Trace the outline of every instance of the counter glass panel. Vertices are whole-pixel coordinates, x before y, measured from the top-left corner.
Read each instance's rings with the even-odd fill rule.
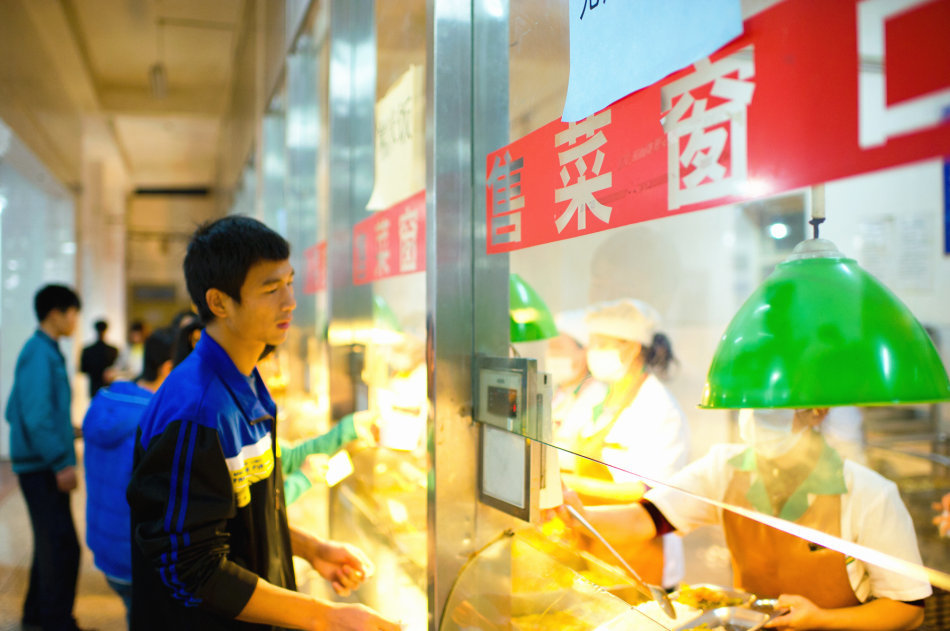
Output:
[[[556,322],[559,336],[537,341],[512,341],[512,353],[535,359],[555,379],[552,440],[529,432],[529,437],[557,447],[563,482],[581,503],[607,513],[652,497],[652,521],[678,531],[648,545],[630,540],[630,532],[611,531],[623,557],[636,560],[645,579],[672,589],[681,583],[744,588],[771,599],[798,586],[820,602],[805,578],[834,570],[840,594],[822,605],[836,608],[878,597],[914,602],[935,591],[925,602],[927,624],[935,624],[950,584],[950,555],[934,519],[947,512],[937,506],[950,492],[947,432],[950,410],[945,402],[778,410],[701,409],[708,371],[726,327],[748,299],[801,242],[814,238],[813,216],[827,216],[819,234],[885,285],[922,324],[946,367],[950,335],[950,268],[942,240],[946,167],[942,159],[926,159],[774,194],[764,190],[747,200],[604,230],[561,241],[488,256],[508,258],[510,269],[540,296]],[[512,142],[560,118],[569,75],[568,3],[514,0],[508,4],[508,126]],[[782,564],[764,552],[771,546],[797,550],[795,558],[813,568],[783,583],[762,578],[763,563]],[[610,554],[582,532],[577,545],[611,563]],[[881,66],[866,58],[859,71],[862,81],[880,79]],[[743,3],[746,18],[774,8],[776,3]]]

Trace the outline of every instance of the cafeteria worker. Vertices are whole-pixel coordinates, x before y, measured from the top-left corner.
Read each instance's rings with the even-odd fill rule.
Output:
[[[723,527],[732,562],[735,587],[764,598],[778,598],[778,608],[788,610],[765,625],[777,629],[859,629],[865,631],[895,631],[918,628],[924,617],[923,600],[933,592],[923,570],[909,576],[866,563],[717,506],[700,498],[707,498],[770,515],[871,548],[919,568],[921,564],[913,523],[894,483],[862,465],[843,459],[824,439],[819,429],[829,409],[742,410],[738,424],[743,443],[718,445],[673,477],[670,488],[653,488],[640,501],[623,505],[581,507],[587,518],[609,540],[618,544],[649,540],[670,532],[686,533],[703,525],[717,524]],[[578,507],[576,496],[567,500]]]
[[[612,504],[635,501],[641,497],[647,487],[642,479],[664,481],[686,465],[688,458],[688,436],[686,419],[677,402],[658,377],[665,374],[672,360],[672,351],[667,336],[657,332],[660,316],[649,304],[632,298],[592,306],[585,319],[589,332],[587,363],[593,378],[608,385],[604,400],[590,411],[587,422],[577,432],[573,451],[587,458],[576,458],[574,472],[561,474],[564,484],[588,504]],[[677,535],[665,537],[640,541],[626,540],[618,551],[644,580],[670,588],[676,586],[684,575],[683,543]],[[587,540],[590,552],[609,562],[615,562],[612,555],[596,540]]]

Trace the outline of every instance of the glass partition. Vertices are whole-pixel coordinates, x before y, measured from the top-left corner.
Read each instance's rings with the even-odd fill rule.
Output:
[[[931,342],[946,364],[950,306],[950,269],[942,241],[945,164],[942,158],[924,158],[770,194],[763,190],[719,205],[608,229],[599,227],[582,236],[487,255],[508,258],[511,273],[536,292],[556,324],[556,334],[529,341],[510,340],[515,354],[533,358],[554,378],[553,439],[544,441],[558,448],[562,480],[597,523],[604,525],[621,555],[649,582],[671,589],[681,584],[743,589],[765,599],[796,592],[829,609],[884,598],[913,603],[927,598],[928,625],[950,585],[950,555],[934,521],[941,511],[935,507],[950,491],[946,438],[948,405],[937,400],[908,404],[784,406],[723,405],[704,410],[709,372],[724,332],[749,298],[788,260],[851,259],[889,289],[927,331],[913,350],[922,360],[901,365],[910,378],[922,380]],[[559,122],[569,77],[568,1],[512,0],[508,7],[507,85],[511,142],[553,124],[551,136],[568,126]],[[841,328],[860,330],[886,374],[899,362],[870,323],[889,299],[857,296]],[[555,200],[555,183],[584,182],[591,165],[562,160],[548,190],[528,182],[517,155],[495,158],[494,167],[505,167],[509,211],[519,183]],[[824,328],[811,344],[802,343],[790,353],[807,359],[828,347],[827,357],[859,357],[853,343]],[[576,522],[565,521],[579,533],[578,547],[616,566],[618,560]],[[817,234],[811,217],[821,217],[820,237],[837,245],[838,254],[814,254],[795,247]],[[882,79],[880,59],[861,48],[861,85]],[[845,360],[840,382],[865,374],[869,361]],[[796,3],[768,3],[746,11],[746,19]],[[547,213],[547,202],[524,201],[523,213]],[[778,356],[762,360],[761,371],[777,370]],[[863,117],[864,134],[886,121]],[[611,530],[610,515],[621,515],[627,528]],[[905,129],[929,129],[928,113]],[[603,226],[601,217],[584,207],[589,225]],[[498,296],[506,288],[482,286],[475,291]],[[522,315],[511,305],[512,331]],[[494,147],[473,157],[483,165]],[[790,551],[785,559],[765,552],[769,549]],[[484,221],[485,207],[475,207],[476,222]],[[528,152],[549,141],[538,135]],[[635,537],[642,517],[648,534]],[[614,189],[629,185],[614,174]],[[781,304],[763,306],[777,316]],[[814,317],[827,318],[832,303]],[[649,537],[657,526],[668,535]],[[737,364],[722,370],[746,370]]]

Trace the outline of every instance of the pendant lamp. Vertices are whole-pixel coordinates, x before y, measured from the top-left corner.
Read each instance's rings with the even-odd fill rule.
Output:
[[[403,336],[403,332],[398,318],[386,299],[380,295],[374,293],[372,310],[373,316],[373,327],[369,337],[371,342],[379,344],[394,344],[399,342]]]
[[[510,341],[514,343],[536,341],[556,337],[558,333],[553,317],[546,304],[533,288],[529,285],[517,274],[511,273],[509,280]]]
[[[855,405],[879,405],[924,403],[950,400],[950,381],[930,337],[908,308],[890,291],[852,259],[843,255],[830,241],[817,238],[817,225],[814,219],[816,238],[799,243],[789,258],[778,266],[737,312],[719,342],[709,370],[700,408],[810,408]]]

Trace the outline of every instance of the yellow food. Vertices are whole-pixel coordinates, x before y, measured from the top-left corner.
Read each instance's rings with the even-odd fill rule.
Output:
[[[692,587],[684,584],[679,590],[677,601],[691,607],[702,609],[715,609],[720,607],[733,606],[738,606],[744,604],[743,598],[729,596],[722,590],[699,586]]]
[[[582,620],[570,613],[560,611],[541,614],[533,614],[511,618],[511,630],[516,631],[592,631],[596,626]]]

